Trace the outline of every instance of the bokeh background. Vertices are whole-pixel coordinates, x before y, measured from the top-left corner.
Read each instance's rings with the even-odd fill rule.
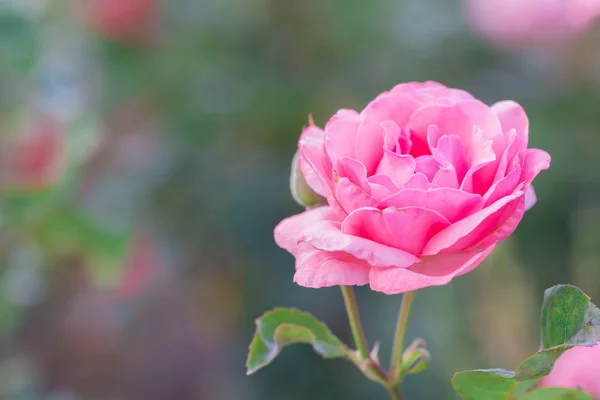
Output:
[[[530,144],[550,152],[552,167],[535,180],[539,204],[529,211],[515,234],[505,242],[476,271],[444,287],[421,290],[416,298],[408,336],[426,338],[434,361],[424,373],[406,378],[407,399],[454,399],[449,380],[455,370],[501,366],[510,370],[538,348],[538,313],[544,288],[560,283],[575,283],[595,299],[600,298],[600,46],[600,30],[593,23],[576,34],[545,35],[559,32],[552,24],[508,41],[478,31],[465,4],[456,0],[162,0],[0,0],[0,400],[155,400],[384,399],[385,392],[344,361],[323,361],[304,346],[289,347],[270,367],[246,378],[244,363],[256,316],[276,305],[297,307],[315,313],[345,342],[352,342],[339,289],[304,289],[292,284],[293,258],[274,244],[271,231],[280,219],[300,211],[288,190],[289,165],[309,113],[320,126],[339,108],[361,108],[377,94],[403,81],[434,80],[467,90],[488,103],[510,98],[523,104],[531,120]],[[357,294],[369,342],[382,341],[382,361],[387,362],[400,297],[379,294],[360,287]]]

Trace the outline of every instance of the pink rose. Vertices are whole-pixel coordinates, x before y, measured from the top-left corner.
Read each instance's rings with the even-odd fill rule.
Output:
[[[523,42],[552,41],[567,39],[578,35],[589,27],[589,25],[600,15],[600,0],[465,0],[467,12],[474,28],[489,39],[499,44],[515,45]]]
[[[540,171],[549,168],[550,156],[542,150],[528,149],[528,119],[522,108],[514,102],[504,101],[490,107],[461,90],[447,88],[437,82],[401,84],[378,96],[361,112],[342,109],[321,129],[312,124],[302,132],[299,142],[300,166],[307,182],[314,191],[326,198],[329,205],[310,210],[284,220],[275,229],[275,242],[296,257],[295,282],[302,286],[317,288],[338,285],[363,285],[369,283],[372,289],[390,294],[446,284],[455,277],[471,271],[503,240],[515,230],[524,213],[536,201],[531,182]]]
[[[562,355],[557,361],[551,373],[540,380],[539,387],[559,387],[573,389],[579,388],[588,392],[596,398],[600,400],[600,343],[592,347],[576,347],[569,350]]]

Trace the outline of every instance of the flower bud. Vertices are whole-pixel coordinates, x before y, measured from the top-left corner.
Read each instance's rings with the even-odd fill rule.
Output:
[[[431,355],[425,347],[425,341],[422,339],[416,339],[404,352],[402,358],[402,369],[405,374],[415,374],[424,370],[429,364],[431,360]]]
[[[325,205],[327,204],[327,200],[312,190],[312,189],[307,183],[300,167],[301,160],[299,152],[298,150],[293,158],[292,162],[290,180],[290,188],[293,197],[298,204],[307,208],[313,208]]]

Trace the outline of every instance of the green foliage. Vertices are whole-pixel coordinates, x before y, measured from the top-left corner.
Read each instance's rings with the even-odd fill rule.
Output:
[[[600,340],[600,310],[590,302],[590,298],[577,287],[569,285],[559,285],[546,290],[541,315],[541,325],[542,339],[541,350],[526,360],[513,372],[499,369],[463,371],[455,374],[452,382],[457,393],[467,400],[544,399],[589,399],[589,395],[578,391],[560,390],[551,391],[543,390],[526,392],[536,384],[537,379],[550,373],[555,362],[566,350],[576,346],[591,346]]]
[[[34,65],[38,45],[34,30],[32,23],[28,19],[21,15],[9,13],[0,13],[0,72],[4,74],[22,74],[28,71]]]
[[[316,352],[325,358],[332,358],[349,357],[351,352],[338,338],[334,336],[326,326],[310,314],[293,309],[277,308],[262,315],[256,322],[257,328],[253,339],[250,345],[247,363],[247,373],[251,374],[272,362],[285,346],[297,343],[304,343],[311,344]]]

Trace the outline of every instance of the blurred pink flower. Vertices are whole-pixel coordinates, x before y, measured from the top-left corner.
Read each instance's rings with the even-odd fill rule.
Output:
[[[600,14],[600,0],[465,0],[467,12],[471,23],[478,32],[490,40],[501,45],[515,45],[526,42],[561,41],[578,35],[588,28]]]
[[[524,213],[536,200],[530,183],[540,171],[549,168],[550,156],[541,150],[527,148],[529,122],[523,109],[515,102],[505,101],[489,107],[465,91],[449,88],[434,82],[401,84],[378,96],[361,112],[342,109],[321,129],[311,123],[302,133],[299,141],[300,167],[309,186],[317,193],[327,199],[328,205],[310,210],[283,220],[275,230],[275,242],[296,257],[295,282],[302,286],[317,288],[338,285],[370,285],[372,289],[390,294],[447,284],[455,277],[473,270],[503,240],[515,230]]]
[[[157,9],[157,0],[75,0],[75,7],[81,18],[90,28],[108,39],[136,43],[144,42],[147,37],[150,22],[154,19]]]
[[[33,119],[31,123],[20,131],[14,139],[2,143],[0,154],[0,186],[12,189],[23,190],[39,190],[47,188],[57,183],[61,177],[66,166],[67,156],[66,150],[67,144],[62,125],[51,117],[39,115]]]
[[[582,346],[573,348],[564,353],[557,361],[549,375],[540,379],[539,387],[558,387],[574,389],[578,388],[586,391],[593,395],[595,398],[600,400],[600,343],[592,347],[586,347]]]

